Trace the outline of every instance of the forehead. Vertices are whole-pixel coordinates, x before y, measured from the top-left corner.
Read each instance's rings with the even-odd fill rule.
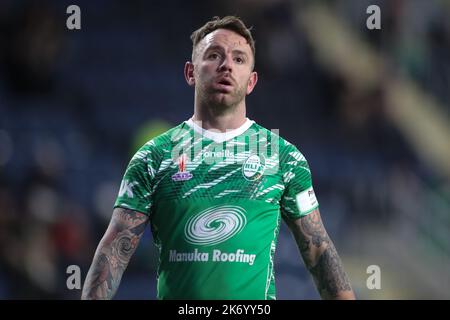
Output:
[[[202,46],[204,50],[207,50],[209,47],[219,45],[231,50],[238,49],[250,52],[251,50],[250,46],[245,38],[237,33],[233,31],[225,29],[218,29],[206,35],[202,40]]]

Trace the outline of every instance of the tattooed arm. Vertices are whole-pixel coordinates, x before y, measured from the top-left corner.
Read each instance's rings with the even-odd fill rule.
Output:
[[[92,264],[86,278],[83,289],[81,299],[111,299],[117,291],[123,273],[138,244],[148,222],[148,217],[142,213],[117,207],[113,212],[112,218],[104,236],[97,247]]]
[[[334,246],[325,229],[321,219],[319,210],[317,209],[306,216],[293,221],[286,220],[289,227],[293,234],[306,266],[313,278],[320,295],[324,299],[355,299],[355,297],[347,276],[343,268],[342,263]]]

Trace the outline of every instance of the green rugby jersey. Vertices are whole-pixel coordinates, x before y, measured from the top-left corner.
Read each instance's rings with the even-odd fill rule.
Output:
[[[190,120],[182,123],[150,141],[140,148],[130,161],[123,178],[115,206],[130,209],[144,213],[150,217],[153,239],[159,250],[159,261],[157,279],[157,299],[275,299],[274,257],[281,218],[294,220],[308,214],[319,206],[314,194],[309,166],[305,158],[296,147],[274,133],[248,119],[240,128],[222,133],[205,130]]]

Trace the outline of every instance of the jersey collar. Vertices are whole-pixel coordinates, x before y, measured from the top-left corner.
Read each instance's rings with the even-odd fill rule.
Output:
[[[245,122],[239,127],[235,129],[224,132],[216,132],[204,129],[195,123],[192,118],[184,122],[195,131],[205,137],[212,140],[217,143],[221,143],[228,140],[232,139],[240,135],[250,128],[254,121],[247,118]]]

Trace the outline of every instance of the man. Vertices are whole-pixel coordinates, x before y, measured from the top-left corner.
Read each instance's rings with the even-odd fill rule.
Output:
[[[158,299],[275,299],[274,255],[281,217],[287,223],[294,236],[306,266],[312,275],[321,297],[327,299],[354,299],[354,295],[335,248],[322,223],[307,161],[295,146],[246,118],[245,98],[255,87],[258,77],[254,70],[255,48],[251,33],[240,19],[230,16],[220,19],[216,17],[192,34],[193,47],[192,62],[187,62],[184,71],[187,83],[195,89],[194,114],[192,118],[145,144],[130,161],[123,179],[110,224],[97,249],[83,289],[82,299],[108,299],[113,297],[119,285],[121,277],[140,240],[146,226],[150,222],[154,241],[160,253],[157,279]]]

